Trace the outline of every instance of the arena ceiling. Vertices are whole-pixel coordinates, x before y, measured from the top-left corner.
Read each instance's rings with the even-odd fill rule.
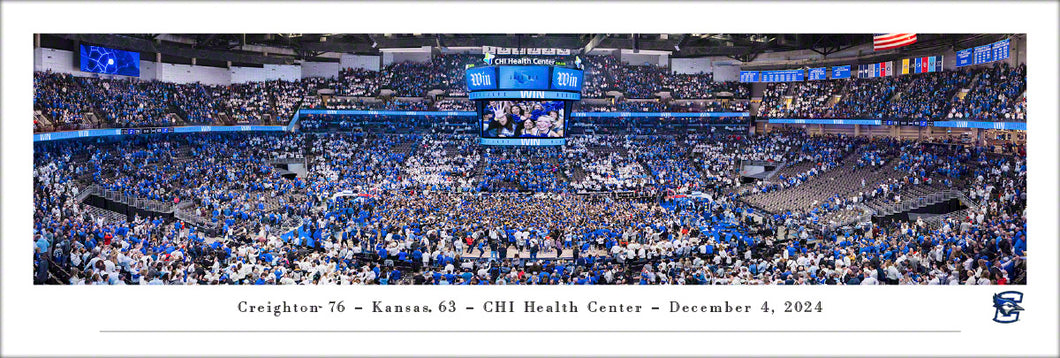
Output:
[[[725,56],[744,62],[751,62],[761,53],[801,50],[811,50],[825,56],[857,46],[872,43],[872,34],[730,34],[714,33],[692,34],[343,34],[323,33],[287,34],[273,33],[269,34],[125,34],[119,35],[97,34],[50,34],[42,41],[81,42],[135,51],[151,56],[156,53],[162,53],[165,60],[196,59],[215,62],[231,61],[238,64],[288,64],[298,60],[312,60],[335,61],[335,57],[327,54],[345,53],[360,54],[378,54],[382,49],[431,47],[436,49],[489,46],[520,48],[557,48],[570,49],[580,53],[596,48],[612,48],[671,52],[671,57]],[[900,54],[944,48],[964,48],[994,41],[1000,35],[940,34],[918,34],[919,40],[916,44],[899,49]]]

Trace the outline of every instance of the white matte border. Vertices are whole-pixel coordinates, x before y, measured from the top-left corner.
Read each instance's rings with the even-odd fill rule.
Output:
[[[428,3],[250,2],[224,3],[182,2],[142,3],[124,2],[6,2],[2,4],[2,174],[2,334],[0,346],[4,355],[96,356],[101,355],[429,355],[804,355],[942,355],[1057,355],[1057,121],[1057,3],[1051,2],[1017,3],[960,2],[694,3]],[[868,33],[892,31],[931,33],[1028,33],[1029,163],[1029,285],[999,287],[843,287],[827,286],[781,287],[695,286],[677,287],[395,287],[33,287],[29,239],[31,230],[31,82],[33,33],[345,32],[354,33],[697,33],[714,32],[737,33]],[[626,303],[664,306],[669,300],[712,304],[727,301],[755,306],[764,300],[823,300],[824,313],[785,316],[674,314],[509,314],[461,313],[457,316],[356,314],[280,317],[240,314],[234,309],[238,300],[313,303],[344,299],[347,306],[367,304],[371,300],[436,306],[442,299],[471,304],[489,299]],[[957,330],[961,333],[829,333],[386,333],[104,334],[99,331],[120,329],[525,330]],[[991,294],[1013,288],[1025,294],[1020,322],[1003,326],[992,322]]]

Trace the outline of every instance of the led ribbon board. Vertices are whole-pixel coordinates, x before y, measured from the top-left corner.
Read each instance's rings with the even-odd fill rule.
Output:
[[[520,91],[514,90],[500,90],[496,91],[487,91],[473,92],[469,94],[469,99],[474,100],[499,99],[530,99],[553,100],[560,100],[575,101],[580,100],[580,93],[556,91],[544,91],[524,90]]]
[[[171,133],[191,133],[214,132],[245,132],[268,131],[286,131],[286,126],[274,126],[245,125],[241,126],[196,126],[174,127],[133,128],[115,129],[90,129],[86,130],[39,133],[33,135],[33,141],[38,142],[95,137]]]

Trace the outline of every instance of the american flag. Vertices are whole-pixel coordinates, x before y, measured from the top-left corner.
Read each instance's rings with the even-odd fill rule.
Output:
[[[884,34],[874,34],[874,51],[887,50],[912,44],[917,41],[917,37],[915,33],[888,33]]]

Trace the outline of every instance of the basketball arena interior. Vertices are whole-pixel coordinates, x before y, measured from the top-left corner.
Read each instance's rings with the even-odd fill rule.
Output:
[[[34,36],[33,117],[33,283],[47,285],[986,285],[1027,284],[1026,36],[1021,34],[868,34],[39,34]]]

